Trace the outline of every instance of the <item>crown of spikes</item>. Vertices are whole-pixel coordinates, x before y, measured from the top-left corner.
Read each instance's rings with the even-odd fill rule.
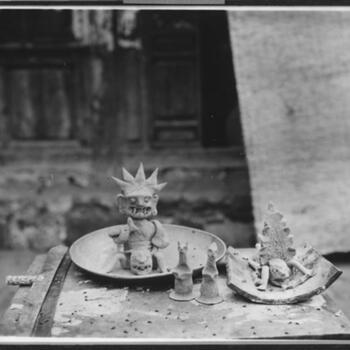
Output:
[[[117,182],[120,187],[123,194],[127,196],[132,195],[152,195],[157,192],[161,191],[167,183],[158,184],[157,178],[158,174],[158,168],[154,170],[152,174],[146,179],[144,168],[141,162],[140,165],[134,178],[124,167],[122,170],[123,180],[117,178],[112,176],[112,179]]]

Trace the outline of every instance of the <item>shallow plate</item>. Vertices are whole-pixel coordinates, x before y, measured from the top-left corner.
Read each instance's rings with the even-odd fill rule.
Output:
[[[256,273],[248,266],[248,257],[231,247],[228,248],[226,263],[227,279],[227,284],[236,292],[246,298],[256,303],[273,304],[290,304],[304,301],[322,292],[326,289],[340,276],[342,272],[336,268],[333,264],[320,255],[314,248],[307,244],[296,249],[296,260],[307,268],[312,269],[313,272],[311,277],[299,284],[293,288],[284,290],[281,288],[269,285],[267,291],[259,291],[255,285],[255,277]],[[296,272],[295,277],[302,279],[302,273]]]
[[[118,269],[117,272],[110,273],[116,263],[116,246],[107,233],[115,231],[116,226],[110,226],[85,235],[73,243],[70,249],[70,255],[72,260],[76,265],[85,270],[101,276],[104,276],[116,279],[129,279],[133,280],[140,279],[147,279],[171,275],[171,272],[163,273],[154,272],[150,274],[140,276],[132,274],[129,270]],[[202,268],[206,262],[207,258],[207,249],[211,243],[216,242],[218,249],[218,254],[217,261],[221,259],[225,254],[226,250],[226,245],[220,238],[208,232],[183,226],[164,224],[163,227],[167,230],[170,240],[169,246],[163,250],[166,264],[172,270],[178,263],[178,257],[177,242],[188,243],[189,247],[188,252],[188,262],[190,267],[196,271]]]

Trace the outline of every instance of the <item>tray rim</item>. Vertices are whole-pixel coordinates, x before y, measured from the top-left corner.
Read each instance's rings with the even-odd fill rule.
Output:
[[[69,255],[73,263],[81,269],[87,272],[102,277],[100,276],[106,277],[110,279],[117,280],[125,280],[132,281],[149,280],[163,278],[173,275],[171,271],[162,273],[157,273],[146,275],[120,275],[94,271],[83,266],[78,262],[75,261],[74,255],[74,251],[78,245],[89,237],[97,234],[101,231],[118,226],[123,225],[121,224],[117,225],[107,226],[97,230],[95,230],[84,235],[73,242],[69,249]],[[163,224],[163,227],[174,227],[178,229],[193,230],[203,233],[205,235],[210,236],[215,240],[220,242],[224,248],[222,253],[215,259],[217,263],[225,257],[227,249],[225,242],[219,237],[213,233],[204,230],[186,226],[181,225],[169,224]],[[193,268],[193,272],[197,272],[202,270],[205,265],[199,267]]]

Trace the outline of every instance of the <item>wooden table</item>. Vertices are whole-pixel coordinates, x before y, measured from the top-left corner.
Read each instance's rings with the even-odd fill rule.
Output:
[[[45,278],[36,282],[30,287],[20,287],[13,299],[10,307],[5,314],[0,324],[0,335],[55,337],[85,337],[143,339],[197,339],[201,341],[207,340],[268,339],[350,339],[350,323],[343,313],[325,294],[316,296],[308,301],[294,305],[268,305],[254,304],[240,297],[227,287],[224,266],[220,267],[221,273],[219,281],[224,301],[218,305],[209,306],[200,304],[195,301],[187,302],[177,302],[169,299],[168,295],[173,283],[171,276],[148,285],[125,285],[121,282],[98,278],[79,269],[71,261],[66,247],[54,247],[47,255],[38,255],[27,272],[31,274],[40,274]],[[194,287],[199,289],[199,280]]]

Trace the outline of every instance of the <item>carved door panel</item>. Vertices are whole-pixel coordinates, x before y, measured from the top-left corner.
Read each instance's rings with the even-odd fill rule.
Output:
[[[198,20],[196,12],[176,11],[161,11],[147,15],[149,24],[148,37],[146,41],[149,61],[149,89],[151,117],[151,138],[153,145],[159,145],[198,144],[200,140],[200,97],[199,66],[199,37]]]

